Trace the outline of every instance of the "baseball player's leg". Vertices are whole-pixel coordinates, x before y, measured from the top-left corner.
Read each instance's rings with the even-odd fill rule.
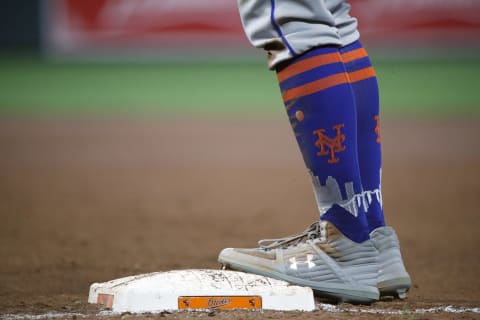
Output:
[[[246,34],[254,45],[267,51],[269,59],[269,66],[278,70],[278,77],[286,106],[307,166],[312,174],[316,198],[322,216],[333,203],[327,198],[332,196],[323,184],[330,183],[329,177],[340,177],[339,181],[342,198],[351,200],[354,195],[361,195],[363,191],[361,185],[358,167],[358,158],[356,140],[356,110],[353,93],[338,48],[345,39],[355,41],[358,37],[356,20],[348,15],[349,6],[341,0],[326,0],[320,1],[300,0],[294,1],[284,0],[257,1],[253,0],[238,0],[240,13]],[[330,153],[329,165],[337,164],[326,168],[320,168],[322,162],[316,159]],[[358,228],[357,223],[336,222],[345,225],[344,229],[347,234],[349,229]],[[345,152],[347,160],[340,164],[336,154]],[[305,117],[305,111],[315,116],[295,122],[295,116]],[[350,238],[364,239],[360,232],[352,231]],[[348,131],[348,148],[342,145],[345,135],[342,131]],[[364,221],[364,215],[355,212],[354,216],[360,221]],[[342,33],[336,28],[335,23],[341,23]],[[323,218],[332,220],[337,218],[328,214]],[[330,12],[334,9],[340,13],[335,16]],[[302,137],[298,130],[302,130],[306,132]],[[328,134],[335,134],[334,138],[329,138]],[[321,45],[325,46],[310,50]]]
[[[399,242],[394,230],[390,227],[386,227],[382,206],[381,187],[381,142],[379,118],[379,93],[377,80],[375,76],[359,80],[357,75],[368,72],[374,73],[373,67],[366,51],[359,41],[346,46],[341,49],[342,59],[350,76],[357,109],[357,125],[358,155],[363,189],[365,190],[368,205],[366,213],[371,239],[379,253],[379,260],[380,266],[377,285],[381,295],[396,295],[403,298],[410,287],[411,281],[403,263]]]
[[[362,185],[367,197],[367,211],[366,213],[370,232],[379,227],[385,226],[384,216],[382,206],[381,183],[381,143],[379,109],[379,94],[377,80],[373,67],[366,51],[362,46],[358,40],[352,44],[346,46],[340,49],[342,60],[351,79],[350,79],[354,94],[357,109],[357,125],[358,155]],[[360,80],[359,81],[358,76],[367,73],[371,73],[370,77]]]
[[[321,218],[331,222],[350,239],[359,243],[368,240],[368,226],[362,200],[363,192],[358,161],[356,107],[352,89],[338,49],[334,47],[327,46],[314,49],[282,65],[276,72],[288,116],[306,165],[310,173],[314,188],[314,192]]]
[[[279,67],[277,74],[285,106],[299,146],[313,182],[316,199],[320,214],[320,220],[313,224],[303,232],[289,237],[260,242],[260,249],[225,249],[220,253],[219,261],[230,268],[264,275],[311,287],[320,295],[351,302],[370,302],[378,299],[377,278],[378,267],[377,263],[378,253],[369,238],[368,224],[366,219],[364,198],[358,162],[357,147],[356,109],[353,91],[338,48],[329,46],[313,49],[300,56],[286,62]]]
[[[345,301],[368,302],[378,299],[376,284],[378,267],[377,263],[378,253],[370,240],[357,152],[357,125],[355,99],[339,50],[338,32],[328,24],[335,22],[328,10],[328,3],[333,1],[318,1],[313,4],[309,1],[270,1],[270,7],[263,1],[239,1],[242,18],[247,34],[254,44],[267,50],[270,58],[270,67],[275,67],[287,112],[299,146],[313,182],[320,218],[302,233],[284,238],[260,241],[260,249],[224,249],[219,256],[219,262],[232,268],[265,275],[312,287],[320,294]],[[289,4],[290,18],[277,21],[275,11]],[[309,29],[320,30],[325,26],[326,35],[318,34],[315,42],[308,38]],[[259,22],[261,12],[270,12],[269,27]],[[293,13],[310,15],[312,19],[292,18]],[[289,26],[289,21],[298,21],[297,32]],[[311,25],[312,21],[318,21],[318,29]],[[260,36],[265,36],[261,42],[255,42]],[[287,61],[282,57],[294,56]],[[259,25],[266,29],[263,34]],[[317,6],[312,12],[312,6]]]

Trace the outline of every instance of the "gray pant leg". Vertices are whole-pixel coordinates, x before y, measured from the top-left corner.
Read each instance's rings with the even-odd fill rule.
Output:
[[[349,17],[349,5],[343,0],[238,0],[239,11],[246,35],[254,46],[266,50],[268,55],[268,64],[271,69],[280,62],[301,54],[314,47],[325,45],[343,46],[351,43],[358,39],[357,23],[355,18]]]
[[[350,5],[347,1],[339,0],[334,1],[328,1],[337,4],[331,10],[331,12],[334,17],[335,25],[338,30],[342,47],[346,46],[358,40],[360,36],[358,29],[357,19],[349,15]]]

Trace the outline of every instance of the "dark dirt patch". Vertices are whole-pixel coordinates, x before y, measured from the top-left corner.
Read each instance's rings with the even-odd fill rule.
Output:
[[[301,230],[317,217],[313,197],[305,169],[287,122],[283,120],[130,120],[126,119],[92,120],[11,120],[0,120],[0,306],[0,314],[41,314],[53,311],[95,316],[100,308],[86,304],[89,284],[128,275],[163,270],[191,268],[217,268],[216,257],[220,249],[227,246],[255,246],[257,239],[287,235]],[[432,121],[386,120],[382,127],[384,146],[383,184],[384,200],[388,223],[396,228],[402,243],[404,257],[414,285],[406,301],[379,302],[365,309],[411,310],[448,305],[478,307],[480,303],[479,249],[480,240],[478,210],[480,183],[480,120]],[[377,315],[352,313],[330,313],[319,311],[314,313],[242,312],[210,314],[221,318],[336,319],[358,318],[424,319],[479,318],[478,314]],[[162,314],[171,319],[209,317],[206,313]],[[142,318],[159,318],[163,315],[143,315]]]

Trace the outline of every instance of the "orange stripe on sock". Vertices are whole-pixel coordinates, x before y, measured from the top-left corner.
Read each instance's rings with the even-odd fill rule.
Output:
[[[325,54],[306,59],[293,64],[287,67],[283,70],[277,74],[277,78],[280,83],[289,78],[296,75],[320,66],[335,63],[341,61],[341,57],[339,53],[335,52],[333,53]]]
[[[368,56],[368,54],[364,48],[359,48],[342,54],[341,56],[344,63],[346,63],[359,59],[363,58]]]
[[[329,88],[338,85],[346,83],[353,83],[370,78],[375,77],[375,72],[373,67],[368,67],[363,69],[349,73],[342,73],[336,74],[329,76],[283,92],[282,97],[284,102],[285,102],[315,93]]]
[[[376,75],[373,67],[368,67],[363,69],[349,73],[348,72],[348,76],[349,78],[351,83],[356,82],[370,78],[375,77]]]
[[[339,73],[317,80],[295,88],[285,91],[282,95],[284,102],[291,101],[289,100],[295,99],[318,92],[325,89],[338,85],[349,82],[349,76],[345,73]]]
[[[315,68],[325,65],[340,62],[348,63],[349,62],[369,56],[364,48],[359,48],[342,54],[336,53],[337,52],[317,56],[300,61],[289,66],[277,74],[278,81],[281,82],[291,77]]]

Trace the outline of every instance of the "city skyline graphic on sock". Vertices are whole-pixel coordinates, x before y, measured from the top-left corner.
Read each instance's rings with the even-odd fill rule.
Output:
[[[363,208],[366,213],[369,207],[375,197],[381,207],[383,207],[381,189],[380,185],[378,189],[370,190],[365,190],[360,193],[354,193],[354,186],[353,182],[347,182],[342,186],[340,186],[336,179],[331,176],[328,176],[324,184],[322,185],[318,177],[311,172],[310,171],[314,193],[318,208],[320,212],[320,217],[324,214],[335,204],[339,205],[355,217],[357,217],[360,208]],[[344,192],[346,195],[346,199],[342,194],[341,188],[344,188]]]

